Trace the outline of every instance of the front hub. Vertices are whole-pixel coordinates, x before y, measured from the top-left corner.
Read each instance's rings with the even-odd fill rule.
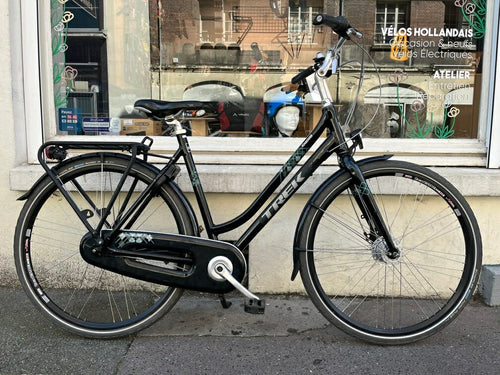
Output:
[[[387,263],[395,263],[399,262],[402,256],[402,251],[398,248],[394,249],[392,252],[383,237],[379,237],[373,242],[371,246],[372,254],[373,259],[380,262]]]

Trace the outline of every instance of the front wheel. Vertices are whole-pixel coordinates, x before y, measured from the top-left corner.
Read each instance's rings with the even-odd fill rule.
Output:
[[[468,204],[458,191],[443,178],[431,171],[413,164],[395,161],[379,161],[361,165],[368,187],[363,193],[371,192],[398,250],[397,255],[389,251],[384,239],[371,232],[364,215],[359,209],[353,192],[361,193],[347,172],[325,183],[311,199],[304,213],[298,245],[301,276],[306,290],[321,313],[334,325],[352,335],[371,342],[386,344],[398,344],[416,341],[437,332],[449,323],[464,306],[476,288],[482,257],[481,238],[476,220]]]
[[[138,280],[111,272],[88,264],[80,255],[80,245],[88,230],[50,179],[46,177],[31,194],[20,215],[15,232],[14,249],[15,262],[20,281],[26,292],[35,305],[49,320],[66,329],[83,336],[106,338],[128,335],[146,327],[151,324],[172,308],[181,295],[182,290]],[[72,197],[93,228],[99,223],[101,213],[109,204],[111,195],[129,163],[128,157],[111,154],[97,154],[70,160],[58,168],[58,175],[66,190]],[[149,201],[130,226],[130,230],[174,233],[194,235],[194,224],[181,197],[169,183],[165,183]],[[104,229],[111,229],[123,211],[122,207],[130,207],[135,199],[155,177],[157,171],[143,163],[135,162],[132,167],[120,194],[112,206]],[[176,267],[176,264],[159,264],[167,268]]]

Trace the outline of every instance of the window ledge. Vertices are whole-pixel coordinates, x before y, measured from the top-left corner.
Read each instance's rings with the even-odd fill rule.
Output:
[[[248,165],[215,165],[198,165],[197,168],[206,193],[247,193],[251,194],[260,193],[279,169],[279,166]],[[495,169],[454,167],[438,167],[431,168],[449,180],[466,196],[500,196],[500,171]],[[32,185],[43,173],[42,167],[37,165],[23,165],[10,170],[10,189],[16,191],[27,191]],[[337,166],[323,166],[315,173],[297,193],[310,194],[329,176],[337,170]],[[176,181],[184,192],[192,192],[192,189],[187,174],[183,169]]]
[[[384,154],[394,154],[397,159],[408,161],[424,166],[481,167],[486,166],[486,148],[483,142],[476,139],[430,139],[418,140],[412,139],[364,138],[364,149],[357,151],[356,156],[362,158]],[[304,138],[257,138],[223,137],[196,137],[189,137],[190,146],[197,164],[220,165],[263,165],[279,167],[285,163],[304,140]],[[169,154],[173,154],[179,146],[175,137],[154,137],[153,152]],[[127,136],[98,136],[92,137],[76,136],[70,138],[75,141],[109,141],[140,142],[143,137]],[[323,164],[335,166],[337,162],[336,157],[331,157]],[[309,155],[317,149],[321,141],[317,141],[308,154]],[[51,140],[68,140],[68,136],[58,136]]]

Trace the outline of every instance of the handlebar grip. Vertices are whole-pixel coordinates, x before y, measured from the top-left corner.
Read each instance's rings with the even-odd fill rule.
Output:
[[[351,27],[348,21],[345,17],[341,16],[334,17],[326,14],[318,14],[313,20],[312,24],[317,26],[324,25],[329,27],[336,33],[344,38],[349,39],[347,32]]]
[[[306,78],[315,72],[315,70],[313,66],[310,66],[305,70],[299,73],[291,79],[291,83],[294,84],[298,83]]]

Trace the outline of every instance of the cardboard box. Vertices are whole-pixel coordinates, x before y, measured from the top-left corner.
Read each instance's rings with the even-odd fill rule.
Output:
[[[121,119],[121,135],[136,135],[153,136],[162,135],[162,125],[160,121],[155,121],[148,119]]]
[[[190,118],[192,134],[192,136],[208,136],[209,131],[208,130],[208,123],[209,119],[205,118]]]

